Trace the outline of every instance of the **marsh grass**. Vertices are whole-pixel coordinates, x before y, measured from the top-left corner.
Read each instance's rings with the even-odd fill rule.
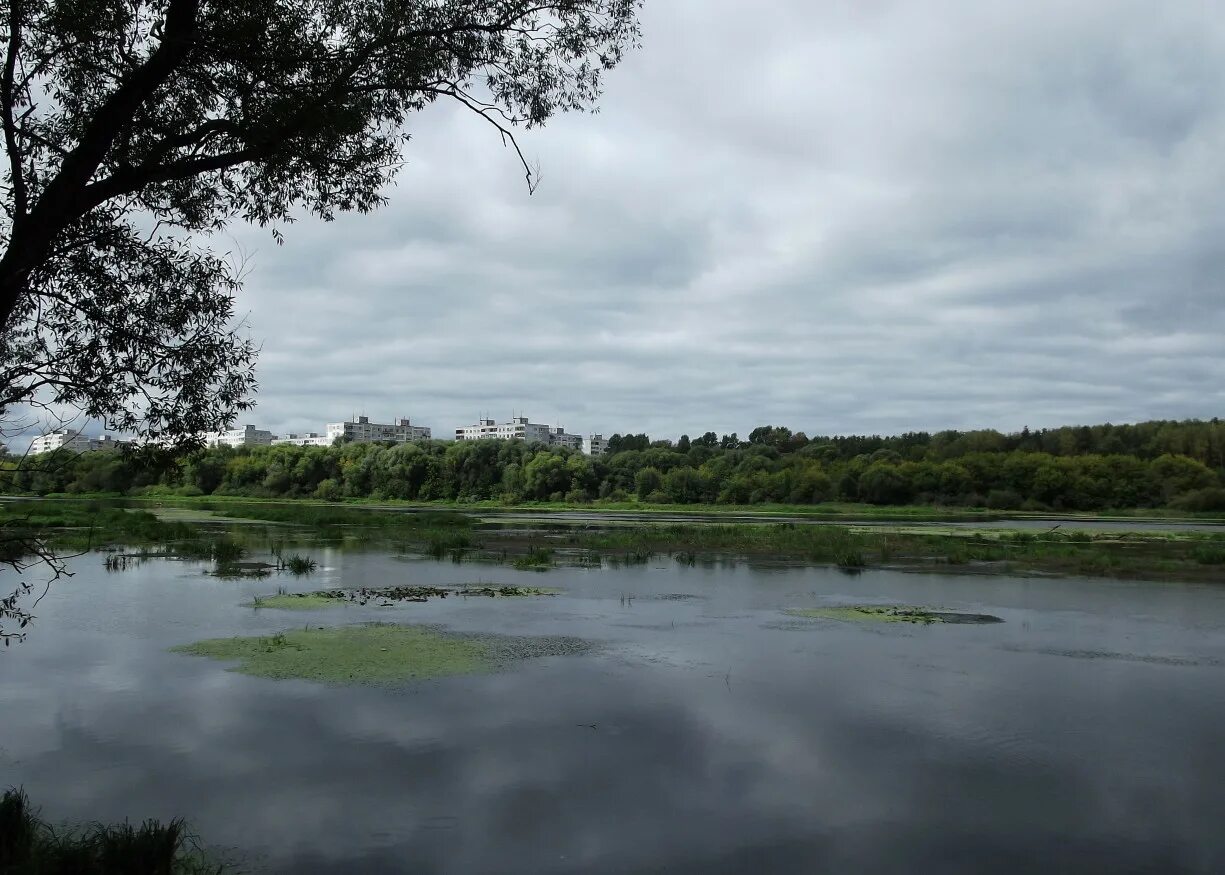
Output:
[[[458,554],[462,562],[463,551],[470,547],[472,543],[470,536],[464,531],[456,532],[445,532],[432,534],[427,538],[424,550],[425,554],[435,559],[440,560],[450,557],[454,560]]]
[[[296,576],[308,575],[317,570],[317,562],[313,559],[296,553],[291,555],[288,559],[281,560],[280,565],[285,570]]]
[[[137,827],[127,823],[113,825],[93,824],[76,830],[56,829],[40,819],[39,812],[31,808],[28,797],[21,789],[9,789],[0,798],[0,873],[7,875],[200,875],[223,872],[223,866],[206,860],[183,821],[177,818],[165,823],[150,818]]]
[[[13,502],[0,505],[0,525],[7,535],[45,538],[51,546],[62,551],[80,551],[120,543],[137,545],[162,544],[193,536],[196,530],[183,523],[161,521],[153,513],[82,501],[56,502]]]
[[[512,566],[519,570],[545,571],[553,566],[553,550],[545,547],[534,546],[529,548],[526,554],[515,557],[512,561]]]
[[[348,526],[422,530],[435,529],[468,529],[471,525],[471,519],[463,513],[442,510],[421,512],[393,511],[355,506],[320,505],[300,501],[276,502],[203,501],[190,504],[224,517],[258,520],[314,527]]]
[[[246,549],[240,544],[228,537],[223,536],[209,539],[186,539],[175,542],[169,546],[168,552],[180,558],[204,561],[212,561],[222,564],[234,563],[246,556]]]

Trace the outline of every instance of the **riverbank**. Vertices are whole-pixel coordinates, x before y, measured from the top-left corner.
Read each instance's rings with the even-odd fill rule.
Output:
[[[237,548],[217,542],[219,526],[226,529],[225,538],[241,543],[243,526],[282,527],[281,543],[293,545],[295,531],[325,532],[336,543],[388,542],[400,550],[455,561],[499,562],[543,571],[555,566],[645,562],[662,555],[689,565],[726,555],[793,563],[834,565],[851,571],[874,567],[979,574],[1060,575],[1166,580],[1213,581],[1225,579],[1225,527],[1218,531],[1197,520],[1184,522],[1210,530],[1181,529],[1178,520],[1147,520],[1161,529],[1135,529],[1142,519],[1116,519],[1123,531],[1077,529],[1091,520],[1075,516],[1049,517],[1036,529],[1032,520],[992,516],[993,528],[975,528],[958,519],[910,517],[900,521],[846,515],[837,525],[825,520],[718,514],[682,517],[659,513],[530,512],[525,510],[498,513],[436,505],[345,504],[299,501],[182,498],[171,501],[49,499],[7,504],[0,519],[7,529],[20,524],[61,548],[91,549],[120,544],[152,544],[192,556],[230,554]]]
[[[147,492],[137,495],[114,493],[53,493],[46,495],[3,495],[0,500],[17,501],[65,501],[100,500],[140,506],[203,508],[212,505],[289,505],[320,508],[359,508],[379,510],[514,514],[560,514],[587,513],[614,516],[620,514],[721,518],[732,517],[757,517],[768,519],[795,517],[833,522],[867,520],[912,520],[958,522],[1024,520],[1043,520],[1093,522],[1118,520],[1225,525],[1225,514],[1218,512],[1194,512],[1158,507],[1105,509],[1091,512],[1002,510],[978,506],[931,505],[880,505],[864,503],[828,502],[817,504],[668,504],[632,500],[626,501],[595,500],[590,502],[427,501],[402,501],[367,498],[350,498],[335,502],[312,498],[264,498],[233,495],[184,496],[172,492]]]

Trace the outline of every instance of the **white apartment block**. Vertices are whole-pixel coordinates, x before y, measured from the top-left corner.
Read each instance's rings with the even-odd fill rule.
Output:
[[[326,445],[330,445],[338,436],[354,443],[387,442],[403,442],[427,440],[431,439],[431,431],[429,427],[413,426],[408,418],[399,418],[392,424],[371,423],[367,416],[359,416],[349,421],[338,423],[329,423],[326,428]]]
[[[246,446],[266,446],[271,445],[276,436],[270,431],[259,429],[252,425],[248,424],[240,428],[205,435],[205,441],[208,446],[213,447],[224,446],[234,448]]]
[[[288,433],[283,437],[272,440],[272,445],[277,446],[283,445],[298,446],[314,446],[327,447],[332,445],[332,441],[327,436],[314,432],[308,432],[302,435],[292,433]]]
[[[527,417],[514,417],[510,422],[498,423],[491,419],[482,419],[473,425],[461,427],[455,430],[455,440],[466,441],[487,439],[520,440],[529,443],[537,442],[577,450],[582,450],[583,440],[581,436],[566,433],[563,428],[529,422]]]
[[[29,451],[30,456],[61,450],[71,452],[114,451],[127,443],[117,440],[106,434],[96,439],[86,438],[80,430],[60,429],[38,437],[32,441]]]
[[[608,441],[601,434],[589,434],[583,438],[583,444],[582,449],[583,453],[590,456],[603,455],[608,452]]]

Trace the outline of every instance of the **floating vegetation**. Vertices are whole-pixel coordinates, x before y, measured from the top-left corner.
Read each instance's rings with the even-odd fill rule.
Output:
[[[528,638],[457,634],[431,627],[372,624],[364,625],[286,631],[273,636],[213,639],[173,648],[176,652],[239,663],[232,670],[259,677],[278,679],[298,678],[327,683],[356,684],[382,684],[496,671],[516,660],[587,652],[589,645],[575,638]]]
[[[243,605],[243,607],[262,608],[286,610],[315,610],[331,607],[338,604],[341,600],[317,593],[280,593],[270,596],[255,596],[252,601]]]
[[[557,594],[557,590],[537,587],[513,586],[474,585],[464,588],[457,591],[459,595],[470,596],[505,597],[551,596]]]
[[[1004,622],[1001,618],[990,615],[944,611],[914,606],[894,605],[846,605],[815,608],[786,610],[787,615],[805,618],[863,622],[907,623],[928,625],[936,623],[959,624],[986,624]]]
[[[397,603],[424,603],[433,598],[446,598],[451,595],[491,597],[526,597],[556,595],[558,590],[537,587],[488,585],[479,583],[456,588],[408,585],[380,588],[339,589],[289,594],[282,589],[275,595],[256,597],[244,607],[298,610],[313,610],[348,604],[390,607]]]

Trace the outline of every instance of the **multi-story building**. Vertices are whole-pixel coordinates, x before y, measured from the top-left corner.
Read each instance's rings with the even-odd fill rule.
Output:
[[[527,417],[513,417],[511,421],[504,423],[497,423],[491,419],[482,419],[473,425],[461,427],[455,430],[455,440],[466,441],[487,439],[520,440],[530,443],[537,442],[555,446],[560,446],[575,450],[581,450],[583,441],[580,435],[567,434],[561,426],[555,427],[529,422]]]
[[[455,432],[455,440],[466,441],[486,439],[519,440],[530,442],[550,443],[551,428],[546,425],[530,423],[526,417],[514,417],[510,422],[498,423],[491,419],[481,419],[474,425],[457,428]]]
[[[114,451],[126,445],[127,442],[118,440],[105,434],[95,439],[88,438],[79,430],[60,429],[35,438],[32,442],[29,451],[30,456],[61,450],[69,452]]]
[[[234,448],[246,446],[270,446],[277,436],[270,431],[259,429],[252,425],[248,424],[242,427],[205,435],[205,442],[209,447],[225,446]]]
[[[314,432],[308,432],[301,435],[294,433],[287,433],[284,437],[276,438],[271,442],[273,446],[281,445],[304,446],[332,446],[332,441],[327,436]]]
[[[556,427],[550,431],[549,444],[556,446],[560,446],[575,451],[581,451],[583,444],[583,438],[579,435],[566,433],[562,427]]]
[[[62,449],[72,452],[84,452],[89,450],[89,440],[80,430],[59,429],[33,439],[29,451],[29,455],[37,455]]]
[[[431,428],[412,425],[408,418],[399,418],[392,424],[371,423],[367,416],[358,416],[349,421],[338,423],[329,423],[326,428],[326,445],[330,445],[338,437],[350,442],[363,443],[388,441],[401,443],[431,439]]]
[[[605,455],[608,451],[608,442],[601,434],[589,434],[583,438],[583,443],[582,450],[584,454],[592,456],[599,455]]]

